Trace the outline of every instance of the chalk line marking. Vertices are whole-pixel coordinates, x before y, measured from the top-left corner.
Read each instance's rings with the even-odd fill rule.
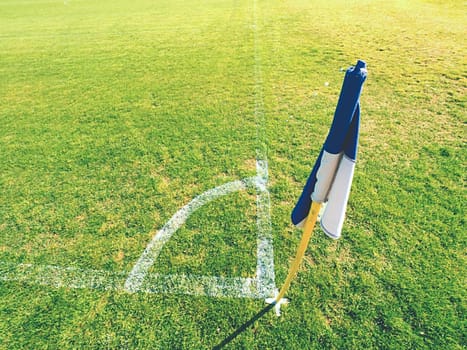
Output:
[[[18,281],[56,287],[97,289],[102,290],[122,290],[130,292],[167,293],[214,296],[216,297],[265,298],[274,294],[277,290],[275,283],[274,260],[270,211],[270,196],[268,188],[268,171],[267,148],[263,92],[262,68],[257,29],[257,17],[256,0],[253,3],[254,58],[255,62],[254,69],[254,114],[257,134],[256,165],[257,176],[228,183],[209,190],[196,197],[175,214],[152,239],[130,273],[124,272],[115,272],[48,265],[16,264],[0,262],[0,281]],[[255,188],[257,192],[257,261],[256,278],[205,276],[177,274],[170,275],[150,274],[149,270],[165,244],[196,210],[215,199],[248,188]]]
[[[256,148],[256,169],[258,181],[257,208],[257,226],[258,230],[257,245],[257,267],[256,276],[259,282],[260,293],[266,297],[272,295],[276,292],[274,264],[274,258],[272,238],[272,230],[270,210],[270,194],[268,188],[269,177],[267,151],[267,140],[265,116],[264,105],[262,65],[260,50],[260,41],[258,33],[258,21],[257,0],[253,0],[253,7],[254,61],[254,98],[255,104],[254,115],[255,115],[257,147]]]
[[[85,289],[111,291],[124,291],[124,284],[128,272],[113,272],[102,270],[84,269],[49,265],[19,264],[0,262],[0,281],[20,282],[47,286],[55,288]],[[138,292],[145,293],[202,295],[213,297],[248,298],[260,299],[264,297],[258,293],[256,278],[235,278],[187,275],[173,275],[149,274]]]

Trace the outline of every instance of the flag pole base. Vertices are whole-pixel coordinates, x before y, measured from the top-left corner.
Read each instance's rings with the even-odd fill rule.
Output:
[[[278,300],[277,299],[279,292],[277,289],[274,294],[274,297],[270,298],[266,298],[265,301],[267,304],[274,305],[275,312],[277,317],[280,317],[281,315],[281,309],[280,311],[281,305],[287,305],[289,302],[290,301],[286,298],[282,298]]]
[[[295,276],[299,268],[300,263],[305,253],[315,225],[320,211],[323,203],[317,202],[312,202],[303,230],[303,234],[298,248],[297,250],[295,259],[290,267],[289,272],[283,286],[279,292],[275,291],[275,298],[270,298],[266,299],[266,302],[275,306],[276,314],[278,316],[280,316],[280,308],[282,304],[288,304],[288,299],[284,298],[285,294],[290,286],[292,280]]]

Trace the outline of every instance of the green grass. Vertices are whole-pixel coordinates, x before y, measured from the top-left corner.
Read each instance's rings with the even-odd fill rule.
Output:
[[[208,189],[256,174],[258,86],[262,93],[268,151],[276,283],[282,285],[301,233],[290,225],[289,216],[329,127],[343,78],[341,70],[361,59],[367,60],[369,75],[361,97],[362,117],[359,158],[342,240],[332,241],[316,230],[298,276],[287,295],[293,300],[280,318],[267,314],[226,347],[234,349],[435,349],[461,349],[466,346],[465,330],[466,296],[465,174],[466,6],[460,1],[354,1],[256,0],[256,29],[252,0],[128,1],[26,1],[0,0],[0,263],[27,263],[128,273],[151,238],[179,208]],[[219,343],[264,306],[261,300],[216,298],[163,294],[150,294],[51,287],[12,281],[0,281],[0,349],[86,348],[137,349],[209,349]],[[256,198],[248,191],[222,197],[197,211],[163,249],[153,272],[252,278],[256,268]],[[255,67],[261,66],[261,81],[256,80]],[[255,30],[259,59],[255,58]]]

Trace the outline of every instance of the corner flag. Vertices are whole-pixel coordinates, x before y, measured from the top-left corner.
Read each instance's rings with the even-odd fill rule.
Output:
[[[355,167],[359,130],[360,108],[359,99],[363,84],[367,76],[366,62],[359,60],[355,67],[350,67],[346,72],[333,120],[328,136],[300,197],[292,213],[292,224],[302,227],[309,213],[312,202],[321,203],[327,203],[321,218],[321,226],[323,230],[329,237],[336,239],[340,238]]]

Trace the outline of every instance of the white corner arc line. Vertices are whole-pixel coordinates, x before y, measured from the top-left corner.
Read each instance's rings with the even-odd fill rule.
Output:
[[[189,216],[201,207],[210,202],[218,198],[241,190],[245,190],[250,182],[254,182],[255,178],[250,178],[243,181],[237,180],[211,189],[196,197],[190,202],[175,213],[172,217],[156,234],[147,246],[129,274],[124,286],[124,289],[129,292],[137,292],[140,288],[150,268],[154,263],[163,247],[170,239],[175,232],[185,223]]]

